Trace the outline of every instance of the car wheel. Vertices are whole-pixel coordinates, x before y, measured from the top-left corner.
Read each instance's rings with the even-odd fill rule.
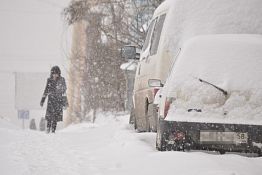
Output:
[[[159,134],[157,134],[156,143],[156,147],[158,151],[166,151],[167,150],[167,146],[162,136],[159,136]]]
[[[158,120],[157,127],[156,142],[156,147],[158,151],[166,151],[167,149],[167,144],[165,140],[165,135],[162,129],[161,129],[159,121]]]
[[[149,110],[149,105],[148,101],[146,101],[145,106],[145,110],[144,114],[145,124],[143,130],[146,132],[150,132],[151,130],[150,131],[151,126],[150,128],[150,122],[148,114]]]
[[[134,117],[134,129],[137,130],[137,120],[135,114]]]
[[[262,150],[260,150],[257,152],[258,156],[258,157],[262,157]]]
[[[155,104],[149,104],[148,106],[147,117],[149,121],[150,131],[155,132],[157,131],[157,125],[156,127],[157,123],[157,108]]]

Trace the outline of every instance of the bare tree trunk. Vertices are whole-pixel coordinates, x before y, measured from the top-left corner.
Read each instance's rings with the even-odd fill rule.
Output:
[[[68,109],[66,119],[65,121],[66,125],[67,125],[74,122],[79,122],[79,114],[81,114],[81,86],[83,75],[82,76],[82,71],[83,67],[81,66],[85,60],[85,37],[83,37],[85,34],[85,28],[86,26],[84,21],[80,21],[74,25],[73,33],[72,46],[72,50],[71,55],[69,59],[70,60],[69,67],[68,91],[69,108]]]
[[[126,44],[134,44],[141,48],[144,39],[146,30],[143,26],[149,19],[153,13],[153,11],[159,4],[163,0],[128,1],[129,0],[76,0],[71,3],[69,7],[64,10],[64,15],[69,24],[75,24],[72,48],[72,55],[70,59],[69,82],[69,102],[70,106],[68,110],[68,123],[75,122],[79,120],[85,120],[85,117],[93,110],[93,117],[92,122],[95,122],[97,109],[116,111],[125,110],[125,86],[126,86],[124,74],[120,68],[123,61],[120,55],[120,48]],[[102,40],[103,36],[106,40]]]

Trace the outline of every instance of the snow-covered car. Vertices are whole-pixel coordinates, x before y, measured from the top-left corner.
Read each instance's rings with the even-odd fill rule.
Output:
[[[221,154],[229,151],[240,152],[253,152],[261,155],[262,137],[262,35],[234,34],[218,34],[214,35],[204,35],[195,37],[185,42],[172,68],[168,78],[164,86],[161,90],[161,97],[159,102],[158,119],[156,146],[158,150],[183,150],[187,149],[206,150],[212,150],[219,151]],[[149,80],[149,85],[153,87],[162,87],[161,80]]]
[[[210,34],[240,34],[244,33],[255,34],[262,34],[262,5],[261,0],[177,0],[165,0],[155,11],[148,27],[146,39],[145,39],[136,71],[133,95],[133,100],[134,108],[130,111],[133,115],[135,129],[140,132],[143,131],[153,131],[156,126],[154,115],[150,112],[155,110],[153,102],[157,89],[152,87],[148,87],[147,83],[149,79],[158,79],[165,83],[171,66],[175,59],[174,59],[179,52],[179,48],[183,45],[185,41],[197,35]]]

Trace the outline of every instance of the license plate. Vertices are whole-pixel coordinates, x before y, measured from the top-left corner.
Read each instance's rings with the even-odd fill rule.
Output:
[[[248,139],[248,133],[229,132],[223,132],[205,131],[200,131],[200,143],[210,143],[210,144],[214,143],[231,144],[238,144],[247,143]]]

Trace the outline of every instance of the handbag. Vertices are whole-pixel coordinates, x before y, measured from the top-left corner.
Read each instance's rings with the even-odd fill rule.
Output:
[[[65,108],[69,107],[68,98],[67,100],[67,96],[65,93],[62,97],[62,106]]]

